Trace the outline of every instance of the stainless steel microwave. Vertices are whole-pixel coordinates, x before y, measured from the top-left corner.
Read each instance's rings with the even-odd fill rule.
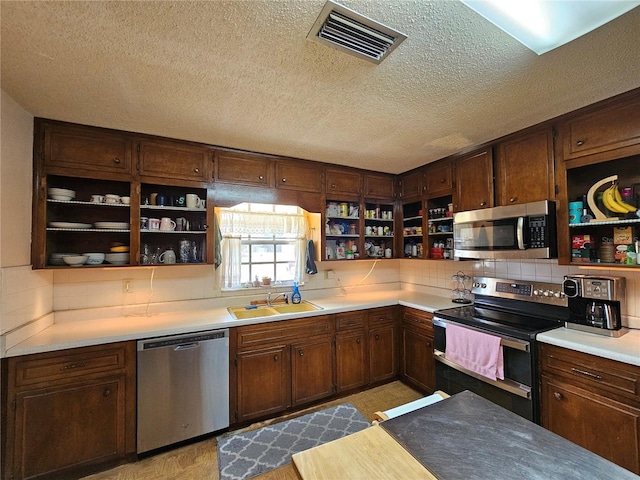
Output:
[[[489,259],[532,259],[557,258],[556,218],[555,201],[540,201],[525,204],[490,208],[456,213],[453,221],[454,243],[454,258]]]

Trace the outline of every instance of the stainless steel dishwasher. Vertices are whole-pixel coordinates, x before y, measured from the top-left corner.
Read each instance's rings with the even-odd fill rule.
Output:
[[[137,414],[137,452],[142,453],[228,427],[229,423],[229,333],[228,328],[204,333],[149,339],[137,342],[138,387]]]

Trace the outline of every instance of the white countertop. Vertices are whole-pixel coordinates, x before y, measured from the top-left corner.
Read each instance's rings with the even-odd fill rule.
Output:
[[[161,336],[185,334],[246,325],[345,312],[355,310],[389,306],[398,304],[426,311],[432,311],[457,306],[447,297],[403,290],[362,292],[307,299],[323,309],[309,312],[286,314],[240,320],[233,319],[224,307],[191,309],[156,313],[120,316],[86,320],[66,321],[55,323],[7,350],[4,356],[8,357],[130,340],[139,340]],[[613,338],[567,329],[563,327],[538,335],[538,341],[640,366],[640,330],[631,330],[620,338]]]
[[[400,304],[428,311],[452,307],[451,298],[406,291],[394,290],[393,291],[362,293],[311,299],[308,301],[323,308],[321,310],[301,313],[284,314],[240,320],[233,319],[226,308],[218,308],[176,311],[146,315],[136,315],[56,323],[10,348],[4,354],[8,357],[130,340],[139,340],[161,336],[176,335],[261,323],[338,313],[355,310],[388,306]]]
[[[540,342],[562,347],[597,356],[623,362],[629,364],[640,366],[640,330],[634,329],[628,330],[626,334],[616,338],[569,329],[563,327],[558,329],[553,330],[537,335],[537,340]]]

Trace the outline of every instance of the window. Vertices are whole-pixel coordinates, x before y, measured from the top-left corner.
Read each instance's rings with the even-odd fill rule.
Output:
[[[303,279],[305,264],[304,260],[306,244],[305,240],[308,228],[305,213],[300,207],[291,206],[244,203],[228,209],[219,209],[221,238],[223,288],[233,289],[247,286],[256,280],[261,281],[263,277],[270,277],[275,282],[290,284],[295,281],[300,283]]]

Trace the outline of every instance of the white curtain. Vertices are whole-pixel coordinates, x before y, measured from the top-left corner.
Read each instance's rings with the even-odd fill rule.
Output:
[[[296,214],[261,212],[251,212],[244,210],[220,209],[220,230],[222,234],[221,246],[223,262],[223,288],[236,288],[241,287],[241,236],[250,234],[277,235],[285,235],[295,238],[296,252],[295,251],[296,265],[294,280],[299,283],[303,282],[305,270],[306,238],[308,227],[306,218],[302,211]]]

